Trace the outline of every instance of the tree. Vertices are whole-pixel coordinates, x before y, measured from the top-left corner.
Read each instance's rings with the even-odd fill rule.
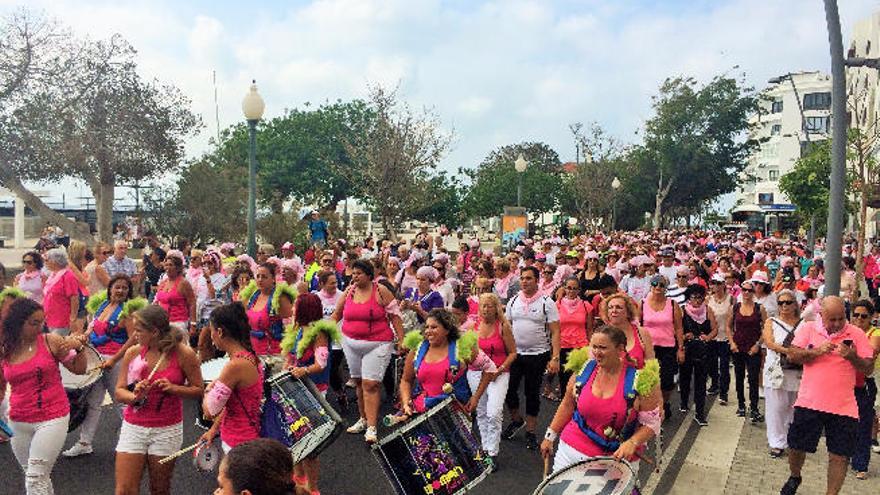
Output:
[[[880,149],[880,127],[874,107],[874,98],[868,91],[867,87],[858,85],[854,79],[849,85],[847,104],[848,113],[851,117],[851,128],[848,132],[847,153],[848,176],[853,186],[849,194],[854,194],[858,205],[857,223],[858,227],[856,259],[857,263],[856,270],[857,280],[862,280],[864,272],[864,253],[868,221],[867,212],[869,196],[876,197],[880,182],[880,168],[878,168],[877,154]]]
[[[420,114],[415,114],[406,106],[398,103],[396,91],[389,91],[377,86],[370,89],[369,107],[375,118],[368,122],[364,133],[351,134],[344,142],[346,151],[355,167],[336,166],[337,171],[352,181],[357,181],[355,191],[381,218],[383,229],[392,239],[396,238],[396,226],[437,199],[430,192],[430,179],[438,164],[449,148],[451,135],[441,131],[439,119],[431,110],[425,110]]]
[[[433,222],[445,225],[450,228],[455,228],[464,224],[465,218],[462,206],[465,190],[459,179],[445,172],[439,172],[431,176],[427,181],[427,198],[429,198],[421,208],[417,208],[411,215],[411,219],[429,222]]]
[[[5,186],[22,195],[29,206],[42,214],[49,208],[37,198],[24,192],[21,181],[54,182],[66,177],[84,180],[95,197],[98,237],[108,242],[113,235],[112,219],[115,188],[121,181],[144,181],[177,170],[183,157],[183,139],[199,127],[200,121],[189,109],[189,100],[175,87],[144,80],[137,72],[134,49],[117,34],[107,41],[83,41],[78,52],[72,55],[63,50],[60,55],[73,60],[60,82],[49,82],[29,89],[6,116],[0,131],[5,142],[3,160],[7,166],[0,175],[0,180]],[[73,233],[82,238],[81,229]]]
[[[669,78],[661,85],[659,94],[653,98],[654,116],[645,124],[644,143],[632,153],[644,180],[654,184],[654,228],[659,228],[663,213],[673,208],[699,208],[706,200],[734,190],[738,174],[745,168],[748,156],[758,143],[745,135],[750,128],[748,119],[758,108],[755,92],[735,79],[724,76],[717,76],[701,88],[694,79],[682,77]]]
[[[464,169],[460,172],[470,179],[471,183],[464,200],[464,210],[471,217],[489,217],[501,215],[503,205],[516,205],[517,184],[520,179],[519,173],[514,169],[514,162],[521,153],[529,163],[527,169],[522,174],[522,206],[532,213],[542,213],[557,210],[559,203],[559,194],[562,187],[562,169],[558,154],[547,144],[539,142],[525,142],[517,144],[503,146],[492,151],[476,169]]]

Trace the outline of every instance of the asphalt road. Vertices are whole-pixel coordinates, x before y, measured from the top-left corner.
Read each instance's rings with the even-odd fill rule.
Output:
[[[321,456],[321,493],[328,495],[394,494],[376,461],[360,435],[343,434]],[[112,494],[114,487],[114,453],[120,422],[118,415],[112,408],[105,406],[99,431],[94,443],[94,454],[72,459],[60,457],[55,466],[52,476],[56,495]],[[471,493],[479,495],[499,495],[530,494],[541,481],[543,464],[539,453],[526,449],[524,437],[521,433],[511,441],[502,440],[499,458],[500,469],[483,480]],[[172,490],[173,494],[211,494],[216,486],[216,473],[200,473],[193,465],[191,455],[178,459],[174,475]],[[17,465],[8,443],[0,446],[0,495],[24,495],[24,477]],[[194,426],[195,402],[185,401],[184,446],[192,444],[202,432]],[[556,407],[556,403],[544,400],[539,419],[539,433],[543,433]],[[676,411],[664,426],[664,436],[672,438],[684,417]],[[357,419],[353,400],[351,410],[342,416],[351,423]],[[68,435],[65,448],[71,446],[78,438],[78,431]],[[640,479],[644,480],[650,472],[649,465],[641,468]],[[146,477],[140,493],[149,494]],[[380,427],[380,438],[392,430]],[[386,404],[384,410],[391,411]],[[335,406],[335,400],[329,400]]]

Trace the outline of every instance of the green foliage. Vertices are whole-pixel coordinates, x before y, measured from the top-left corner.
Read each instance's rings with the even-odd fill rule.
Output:
[[[795,164],[792,170],[780,177],[779,188],[797,208],[797,216],[802,224],[809,225],[810,219],[814,214],[818,220],[817,225],[822,231],[826,225],[823,219],[827,219],[830,193],[830,179],[832,168],[831,151],[832,143],[831,139],[812,143],[808,150]],[[853,173],[847,173],[845,189],[849,198],[853,192]],[[846,210],[852,212],[855,208],[851,201],[845,201]],[[851,131],[849,139],[852,144],[854,135]],[[852,151],[848,147],[848,155],[852,158]]]
[[[413,220],[432,222],[445,225],[450,228],[456,228],[464,223],[465,217],[461,204],[466,190],[458,178],[442,171],[430,177],[427,181],[429,199],[410,215]]]
[[[522,174],[522,206],[532,213],[539,213],[554,211],[559,206],[559,195],[562,188],[562,176],[561,163],[557,153],[545,143],[535,142],[526,142],[518,144],[503,146],[492,151],[476,169],[468,169],[460,171],[472,181],[464,200],[464,210],[469,217],[488,217],[500,215],[503,207],[516,205],[518,174],[513,165],[520,152],[529,163],[528,168]]]
[[[269,243],[277,247],[289,241],[298,247],[308,246],[310,237],[308,229],[308,222],[298,217],[298,208],[292,208],[288,211],[276,212],[271,212],[257,220],[257,235],[261,242]]]

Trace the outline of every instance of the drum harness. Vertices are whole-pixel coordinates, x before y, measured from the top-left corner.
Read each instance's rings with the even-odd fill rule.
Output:
[[[582,432],[592,441],[606,452],[614,452],[619,448],[622,442],[630,438],[634,433],[638,424],[637,419],[626,422],[621,431],[612,438],[607,439],[603,437],[589,426],[576,407],[572,419]],[[636,396],[635,385],[636,369],[632,367],[627,367],[625,372],[624,395],[627,405],[626,412],[624,418],[629,418],[633,410]],[[576,378],[575,385],[575,404],[577,404],[581,391],[595,371],[597,364],[595,360],[590,360]],[[613,436],[606,434],[607,438]]]
[[[454,340],[448,341],[448,352],[449,368],[446,372],[447,383],[453,384],[453,394],[442,393],[436,396],[425,396],[425,407],[430,408],[452,395],[461,403],[467,402],[470,398],[471,392],[464,373],[460,368],[460,364],[456,355],[457,344]],[[413,364],[416,375],[426,355],[430,344],[425,340],[421,344],[415,357]],[[415,388],[416,395],[420,395],[422,388],[417,379]]]
[[[96,348],[106,344],[111,340],[118,344],[124,345],[128,339],[128,335],[124,328],[119,326],[119,318],[123,310],[123,304],[118,304],[111,314],[107,321],[107,330],[104,335],[98,335],[94,332],[89,334],[90,343]],[[100,317],[110,303],[109,299],[102,303],[95,314]]]
[[[272,308],[276,290],[278,290],[277,286],[272,289],[266,303],[266,311],[270,321],[270,326],[269,331],[273,339],[280,341],[283,337],[283,333],[284,331],[282,319],[277,317]],[[248,309],[253,308],[261,292],[258,289],[251,297],[248,303]],[[251,330],[251,334],[253,337],[261,340],[266,338],[266,332],[261,330]]]

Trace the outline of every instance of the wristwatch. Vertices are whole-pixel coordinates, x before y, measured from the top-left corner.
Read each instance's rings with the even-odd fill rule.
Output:
[[[544,438],[544,439],[548,441],[553,442],[558,438],[558,434],[550,428],[548,426],[548,428],[545,433]]]

